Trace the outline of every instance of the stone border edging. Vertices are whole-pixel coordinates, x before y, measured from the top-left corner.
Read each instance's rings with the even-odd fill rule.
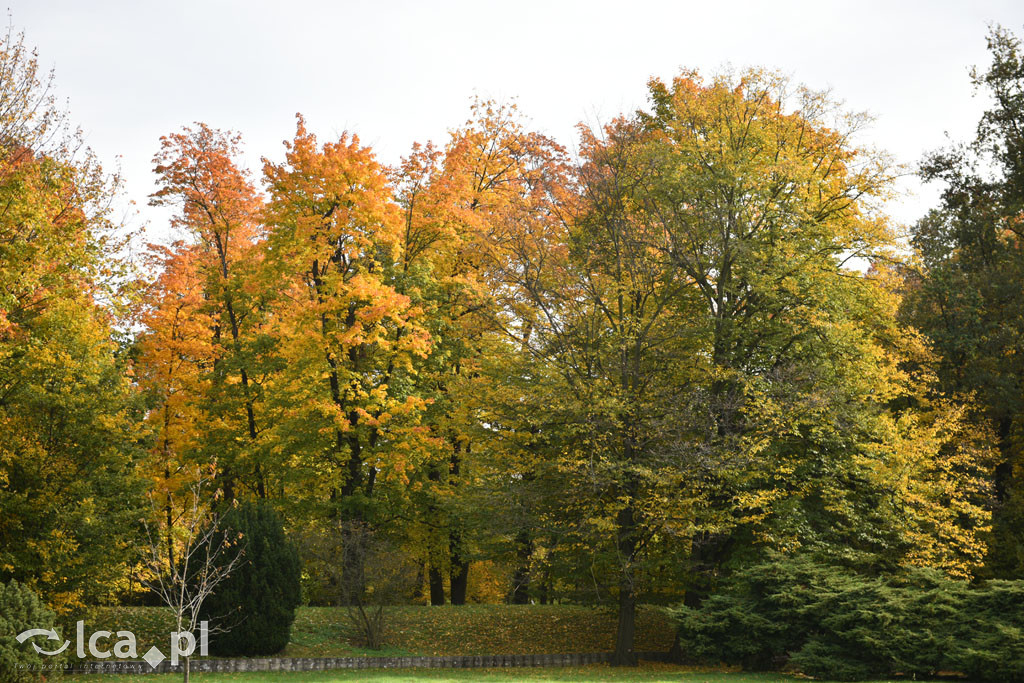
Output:
[[[611,660],[612,653],[598,653],[499,655],[451,656],[359,657],[295,658],[193,659],[190,663],[190,672],[240,672],[311,671],[345,669],[428,668],[482,668],[576,666],[607,663]],[[91,662],[84,666],[70,667],[64,671],[69,674],[162,674],[182,672],[182,663],[172,666],[168,660],[153,668],[145,661],[119,661],[115,662]],[[659,661],[667,660],[667,652],[636,652],[638,658]]]

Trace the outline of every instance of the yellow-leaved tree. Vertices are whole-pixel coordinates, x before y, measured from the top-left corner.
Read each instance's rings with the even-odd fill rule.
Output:
[[[264,164],[269,200],[265,218],[268,237],[264,286],[276,290],[269,324],[282,365],[268,389],[275,409],[274,446],[293,468],[293,485],[301,486],[310,509],[317,511],[325,525],[341,524],[341,588],[347,601],[360,600],[364,587],[363,562],[355,536],[376,525],[392,495],[401,496],[411,470],[425,457],[429,435],[419,421],[427,402],[416,392],[417,364],[428,355],[432,342],[422,320],[423,311],[395,286],[403,261],[402,223],[385,170],[355,136],[342,135],[338,141],[320,144],[299,116],[296,136],[286,144],[285,162]]]

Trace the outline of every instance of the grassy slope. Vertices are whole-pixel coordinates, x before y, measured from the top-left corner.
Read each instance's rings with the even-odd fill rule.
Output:
[[[387,609],[387,647],[383,652],[363,649],[352,631],[344,608],[300,608],[293,626],[291,642],[280,656],[309,657],[372,655],[460,655],[595,652],[611,650],[616,621],[613,612],[578,606],[550,605],[469,605],[457,607],[402,606]],[[161,608],[93,608],[85,618],[87,634],[99,629],[132,631],[137,636],[140,655],[154,644],[165,651],[172,626],[168,612]],[[666,650],[672,645],[673,627],[663,613],[654,608],[644,608],[638,614],[636,650]]]

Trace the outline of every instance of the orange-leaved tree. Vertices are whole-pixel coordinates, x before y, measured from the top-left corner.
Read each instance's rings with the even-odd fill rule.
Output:
[[[395,286],[403,261],[402,226],[385,169],[356,137],[344,133],[337,142],[320,144],[299,116],[295,139],[287,143],[284,163],[265,162],[264,170],[270,196],[266,214],[268,238],[265,284],[276,289],[271,326],[283,368],[272,384],[275,411],[275,445],[297,465],[294,475],[312,508],[322,513],[325,522],[337,522],[342,538],[342,589],[348,602],[360,599],[364,586],[363,563],[356,543],[344,543],[346,536],[376,522],[396,498],[402,498],[411,471],[425,457],[429,436],[419,422],[427,402],[416,391],[417,366],[430,352],[431,340],[422,320],[423,311]]]
[[[170,259],[165,266],[188,270],[157,281],[171,288],[186,282],[200,286],[202,303],[196,310],[207,317],[209,343],[212,347],[208,365],[203,368],[202,422],[203,440],[192,445],[200,458],[219,461],[218,483],[227,501],[234,499],[240,487],[261,498],[268,496],[266,466],[261,457],[258,440],[263,427],[259,414],[262,391],[261,329],[264,306],[254,280],[261,258],[260,240],[262,199],[246,171],[238,164],[241,153],[239,136],[201,124],[161,138],[161,147],[154,159],[159,188],[151,197],[151,204],[175,208],[172,225],[185,233],[186,239],[174,248],[189,253],[185,259]],[[154,293],[173,309],[180,304],[174,297]]]

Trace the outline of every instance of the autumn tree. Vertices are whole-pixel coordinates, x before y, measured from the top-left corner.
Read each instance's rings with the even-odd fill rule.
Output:
[[[895,319],[899,298],[894,234],[877,206],[893,179],[886,160],[850,142],[861,120],[846,115],[821,94],[795,89],[775,74],[754,71],[704,82],[689,72],[669,84],[651,81],[651,110],[613,122],[600,135],[584,131],[580,164],[570,188],[540,212],[521,214],[503,273],[510,301],[507,330],[547,367],[557,369],[547,422],[569,428],[559,447],[559,470],[570,473],[560,494],[561,522],[616,580],[620,616],[615,662],[632,662],[632,614],[645,577],[673,578],[662,569],[674,560],[688,569],[687,601],[698,602],[728,558],[742,559],[764,546],[808,551],[865,568],[927,563],[969,576],[976,568],[986,526],[983,440],[965,430],[955,406],[927,399],[928,378],[907,370],[916,338]],[[849,266],[855,258],[874,265],[865,271]]]
[[[344,528],[377,524],[393,499],[400,506],[410,473],[424,456],[425,430],[418,424],[426,403],[415,389],[416,366],[430,351],[430,337],[421,320],[423,310],[397,289],[403,262],[402,226],[385,170],[355,136],[344,135],[336,142],[319,144],[300,116],[294,140],[287,143],[284,163],[265,163],[265,174],[270,196],[266,216],[268,234],[266,283],[280,292],[273,304],[272,330],[284,368],[272,384],[278,418],[274,428],[276,448],[287,450],[298,470],[293,477],[326,525],[341,519]],[[363,579],[359,562],[345,555],[340,563],[349,570],[343,578],[350,595],[362,591]],[[357,544],[343,542],[343,553],[356,552]]]
[[[175,559],[174,522],[181,512],[174,502],[186,492],[191,480],[190,471],[195,464],[193,454],[200,450],[205,436],[198,428],[205,423],[203,403],[209,392],[210,374],[217,352],[211,333],[214,323],[205,294],[205,279],[201,270],[199,250],[196,246],[178,242],[166,248],[150,247],[150,267],[157,270],[158,276],[149,286],[142,289],[144,307],[139,313],[139,322],[146,330],[136,339],[137,379],[151,406],[145,419],[153,437],[145,470],[151,485],[151,502],[160,501],[159,511],[166,544],[166,555],[172,563]]]
[[[697,577],[709,580],[727,557],[763,542],[784,547],[814,549],[837,560],[876,566],[909,561],[914,525],[932,522],[907,519],[898,469],[888,455],[897,438],[928,441],[929,420],[914,412],[924,384],[906,372],[907,350],[915,335],[896,321],[899,291],[887,273],[899,264],[896,236],[879,204],[889,195],[895,171],[885,156],[855,144],[866,118],[846,112],[826,95],[794,86],[776,74],[751,71],[706,81],[686,72],[669,84],[651,81],[651,111],[640,116],[652,135],[650,163],[659,169],[646,208],[669,236],[669,256],[695,283],[701,295],[713,376],[706,388],[705,449],[735,458],[740,478],[730,481],[708,471],[706,485],[720,492],[707,512],[717,519],[717,528],[695,533],[690,560]],[[953,525],[965,533],[970,551],[954,564],[969,574],[976,565],[976,549],[986,524],[977,489],[970,512]],[[932,440],[926,457],[936,464],[951,452]],[[986,455],[970,438],[971,471]],[[698,581],[687,595],[696,601],[704,591]],[[957,427],[942,432],[951,444]]]
[[[135,470],[146,432],[137,429],[142,407],[128,377],[131,370],[117,326],[124,320],[124,272],[116,260],[120,245],[108,208],[116,189],[116,180],[108,177],[68,127],[67,118],[50,96],[50,81],[40,78],[36,56],[24,46],[23,38],[9,33],[0,43],[0,277],[0,581],[13,578],[30,586],[61,614],[86,603],[112,599],[124,586],[142,492]]]
[[[988,569],[994,576],[1019,578],[1024,570],[1024,449],[1024,356],[1022,352],[1024,297],[1024,227],[1024,56],[1019,38],[1006,29],[994,27],[987,38],[992,61],[987,70],[973,70],[971,75],[976,89],[991,98],[990,108],[982,115],[973,141],[928,155],[920,168],[923,179],[943,186],[940,204],[913,227],[913,241],[921,260],[906,274],[908,296],[903,315],[926,334],[935,354],[925,366],[937,373],[942,391],[956,398],[980,430],[991,429],[1000,460],[995,472],[996,517]]]
[[[262,254],[259,250],[261,199],[247,173],[239,167],[240,137],[201,124],[161,138],[161,148],[154,160],[159,188],[152,196],[151,204],[175,208],[171,226],[185,233],[186,240],[174,246],[182,258],[169,260],[159,283],[171,289],[153,294],[171,309],[154,313],[150,323],[196,325],[179,314],[179,307],[198,293],[204,301],[190,313],[201,316],[208,327],[208,344],[200,371],[203,393],[192,396],[191,401],[202,410],[203,421],[194,425],[204,436],[193,444],[196,456],[202,460],[217,459],[225,501],[233,500],[239,487],[262,499],[268,495],[267,475],[258,444],[262,428],[258,413],[262,384],[260,345],[261,301],[252,281]],[[153,329],[155,335],[174,337],[175,330]],[[175,285],[200,286],[199,290],[174,291]],[[170,372],[166,367],[153,370],[157,374]],[[174,363],[174,357],[169,357],[157,362]],[[157,351],[166,355],[170,347],[165,346]]]
[[[688,530],[692,495],[685,474],[690,464],[691,398],[707,355],[693,326],[698,293],[691,279],[671,263],[661,226],[649,220],[634,192],[643,187],[647,169],[635,152],[644,132],[634,124],[620,119],[602,131],[605,137],[584,133],[581,162],[574,179],[579,195],[549,202],[517,217],[518,234],[509,240],[503,274],[506,286],[518,291],[510,299],[530,302],[529,318],[508,315],[505,328],[527,352],[555,370],[550,377],[562,390],[546,391],[548,396],[562,395],[546,408],[549,415],[534,417],[539,433],[547,434],[553,423],[567,425],[558,466],[568,487],[558,492],[562,517],[573,529],[569,536],[611,572],[608,589],[617,596],[619,619],[613,664],[636,664],[632,647],[642,565],[661,541],[681,537]],[[558,188],[547,187],[549,199],[558,199]],[[534,384],[542,389],[542,376]]]
[[[403,291],[415,295],[435,343],[416,380],[423,396],[431,401],[424,418],[433,436],[432,460],[421,470],[417,499],[422,511],[428,558],[428,580],[432,604],[444,604],[443,570],[448,569],[452,605],[465,603],[472,545],[492,519],[481,511],[472,494],[480,458],[489,447],[487,434],[480,429],[480,407],[487,402],[480,366],[498,329],[494,322],[498,307],[493,270],[507,235],[515,232],[514,222],[544,195],[543,182],[561,163],[562,149],[548,138],[526,129],[515,105],[476,100],[469,122],[454,131],[443,152],[431,146],[416,147],[397,172],[404,227]]]
[[[458,215],[464,188],[457,179],[444,174],[443,152],[430,144],[422,147],[417,144],[395,172],[396,197],[401,213],[401,260],[396,271],[395,289],[423,311],[421,319],[432,340],[430,354],[419,367],[415,380],[418,394],[426,400],[423,421],[429,432],[427,454],[410,480],[409,503],[415,511],[413,524],[408,531],[410,539],[419,549],[425,566],[431,605],[445,604],[444,569],[449,572],[453,604],[461,604],[458,587],[464,592],[468,564],[460,561],[460,543],[452,543],[453,526],[451,484],[460,467],[462,451],[468,447],[465,432],[453,415],[455,403],[451,394],[451,378],[461,373],[467,338],[457,316],[479,304],[480,295],[466,279],[465,247],[470,237]]]

